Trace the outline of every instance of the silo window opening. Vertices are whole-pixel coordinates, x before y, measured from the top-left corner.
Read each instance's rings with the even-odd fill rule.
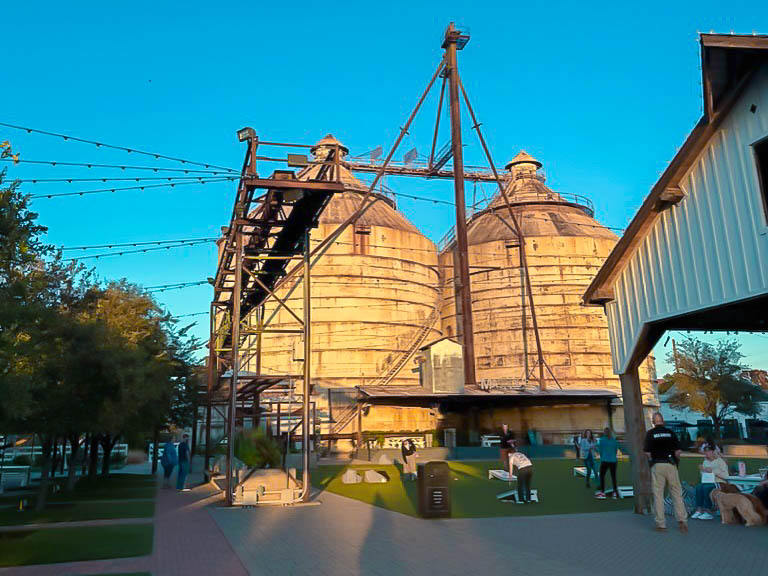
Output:
[[[356,225],[354,228],[354,254],[368,254],[369,250],[371,229],[369,225]]]
[[[764,214],[768,223],[768,135],[753,145],[755,159],[758,175],[758,182],[762,198],[764,210]]]

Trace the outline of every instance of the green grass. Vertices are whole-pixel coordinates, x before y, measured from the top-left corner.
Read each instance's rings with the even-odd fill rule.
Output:
[[[73,492],[69,493],[63,490],[64,483],[60,483],[62,490],[49,496],[49,502],[68,502],[86,500],[117,500],[140,499],[154,499],[156,492],[156,479],[150,475],[115,474],[104,478],[100,477],[93,479],[83,478],[78,481]],[[0,498],[0,505],[17,505],[21,497],[26,498],[33,507],[36,500],[36,493],[25,490],[16,494],[9,492]]]
[[[0,532],[0,566],[16,566],[141,556],[152,554],[154,526],[148,525],[122,525],[98,527],[58,528],[51,528],[40,530]]]
[[[29,524],[124,518],[149,518],[154,516],[155,504],[151,501],[141,501],[137,502],[125,501],[123,502],[49,502],[43,511],[37,512],[29,508],[22,512],[14,508],[0,509],[0,526]]]
[[[500,468],[499,461],[483,462],[448,462],[453,473],[452,490],[452,518],[545,515],[599,512],[631,509],[633,499],[614,500],[596,500],[594,496],[595,486],[588,490],[583,477],[573,477],[572,469],[581,462],[569,459],[542,459],[534,461],[534,471],[532,487],[539,490],[540,503],[523,506],[496,501],[496,494],[508,489],[506,483],[496,480],[488,480],[487,470]],[[402,482],[399,469],[394,466],[368,466],[353,466],[356,469],[373,469],[386,472],[391,480],[385,484],[357,484],[345,485],[340,481],[346,466],[322,466],[313,472],[313,485],[340,495],[412,516],[418,515],[416,482]],[[680,465],[681,478],[691,483],[697,483],[699,478],[698,465],[702,460],[698,458],[684,458]],[[631,485],[631,470],[628,461],[618,463],[618,481],[620,485]],[[746,461],[749,473],[756,472],[766,461],[753,459]]]

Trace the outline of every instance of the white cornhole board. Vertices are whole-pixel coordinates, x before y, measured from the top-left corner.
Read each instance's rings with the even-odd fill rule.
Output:
[[[509,503],[513,503],[517,501],[517,490],[508,490],[510,491],[503,492],[496,495],[497,500]],[[531,502],[539,503],[538,493],[538,489],[531,489],[530,494]]]
[[[376,464],[381,465],[392,465],[393,461],[385,454],[381,454],[378,459],[376,463]]]
[[[573,470],[573,476],[576,477],[578,476],[586,478],[587,474],[587,472],[586,467],[581,466],[583,467],[574,467]],[[592,476],[596,478],[600,477],[599,476],[597,471],[593,471]]]
[[[516,481],[517,479],[516,475],[512,474],[505,470],[501,469],[496,469],[492,470],[488,470],[488,480],[495,479],[510,482]]]
[[[362,479],[360,475],[352,469],[347,469],[342,477],[342,484],[352,484],[361,483]]]
[[[364,479],[365,483],[385,483],[389,480],[385,476],[374,470],[366,470],[364,475]]]
[[[634,497],[634,491],[633,486],[618,486],[617,490],[621,499],[626,498],[630,498]]]

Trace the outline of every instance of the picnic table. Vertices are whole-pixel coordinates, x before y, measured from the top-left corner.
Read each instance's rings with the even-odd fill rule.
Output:
[[[496,435],[481,435],[481,446],[486,447],[499,446],[501,442],[500,436]]]
[[[0,469],[0,493],[2,493],[7,482],[12,479],[18,479],[20,487],[25,487],[30,484],[31,466],[3,465]]]
[[[744,475],[746,476],[733,475],[727,477],[727,482],[736,486],[743,492],[753,490],[756,486],[762,482],[764,478],[762,474],[756,473],[758,474]]]

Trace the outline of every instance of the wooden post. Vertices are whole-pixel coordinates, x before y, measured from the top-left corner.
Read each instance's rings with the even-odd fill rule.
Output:
[[[625,437],[630,453],[634,492],[634,512],[641,515],[650,510],[651,498],[651,485],[650,470],[643,449],[646,431],[643,410],[639,376],[637,364],[633,364],[625,373],[619,375],[621,384],[624,409],[626,433]]]
[[[357,444],[356,451],[359,455],[359,450],[361,449],[363,440],[362,439],[362,406],[358,401],[357,408],[357,415],[356,446]]]

